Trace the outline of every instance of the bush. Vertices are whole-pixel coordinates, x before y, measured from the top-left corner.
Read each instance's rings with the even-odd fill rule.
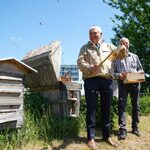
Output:
[[[146,96],[148,95],[141,97],[140,100],[140,115],[144,115],[142,116],[146,115],[149,115],[150,113],[150,96]],[[128,98],[127,105],[126,110],[127,108],[127,114],[128,112],[131,116],[132,109],[131,100],[132,99]]]
[[[149,115],[150,113],[150,97],[148,96],[144,96],[146,97],[142,97],[140,102],[141,114],[142,115]]]

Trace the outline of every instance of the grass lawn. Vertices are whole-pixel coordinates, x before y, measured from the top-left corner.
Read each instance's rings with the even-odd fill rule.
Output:
[[[115,143],[116,141],[117,147],[112,147],[106,143],[101,140],[101,132],[97,130],[96,131],[96,135],[95,139],[97,144],[97,150],[115,150],[113,149],[120,150],[150,150],[150,115],[148,116],[143,116],[141,117],[141,121],[139,127],[140,130],[142,134],[141,137],[138,137],[130,133],[131,129],[131,118],[129,115],[127,118],[127,131],[128,131],[126,140],[120,141],[118,141],[117,134],[118,130],[118,126],[117,125],[113,132],[112,130],[112,138]],[[56,140],[55,140],[50,143],[45,143],[38,141],[35,143],[31,143],[22,148],[22,150],[89,150],[89,149],[86,144],[86,132],[81,132],[78,137],[75,138],[77,139],[65,139],[60,141]]]

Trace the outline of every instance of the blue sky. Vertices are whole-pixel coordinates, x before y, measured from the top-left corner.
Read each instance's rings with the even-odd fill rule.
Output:
[[[90,26],[94,25],[98,25],[102,28],[103,32],[103,39],[109,43],[114,34],[112,28],[114,25],[110,19],[110,17],[113,17],[115,13],[119,13],[118,11],[111,8],[100,0],[38,0],[0,0],[0,48],[0,58],[14,57],[20,60],[31,50],[48,44],[56,40],[60,40],[61,42],[63,54],[62,57],[62,64],[76,64],[76,60],[78,56],[80,48],[85,43],[89,40],[88,35],[88,30]]]

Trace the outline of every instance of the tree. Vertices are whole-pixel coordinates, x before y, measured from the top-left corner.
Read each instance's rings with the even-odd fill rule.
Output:
[[[150,1],[148,0],[103,0],[103,2],[104,2],[112,7],[113,8],[118,9],[123,13],[120,15],[115,15],[115,21],[113,18],[112,20],[115,24],[114,28],[113,26],[113,31],[115,31],[115,35],[113,39],[111,39],[114,44],[118,44],[120,38],[124,36],[125,37],[129,38],[130,42],[130,48],[132,52],[136,53],[139,57],[144,68],[146,74],[149,75],[147,78],[148,85],[150,85],[150,38],[150,26],[149,22],[150,18]]]

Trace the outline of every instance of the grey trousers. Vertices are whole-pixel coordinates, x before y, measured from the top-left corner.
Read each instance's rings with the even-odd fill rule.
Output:
[[[139,117],[140,110],[139,103],[140,87],[140,83],[124,84],[123,85],[123,81],[119,80],[118,83],[119,92],[118,109],[118,116],[119,114],[118,120],[120,128],[120,130],[122,129],[126,130],[126,108],[127,98],[129,94],[130,94],[132,109],[132,129],[134,129],[138,128],[138,124],[140,120]]]

